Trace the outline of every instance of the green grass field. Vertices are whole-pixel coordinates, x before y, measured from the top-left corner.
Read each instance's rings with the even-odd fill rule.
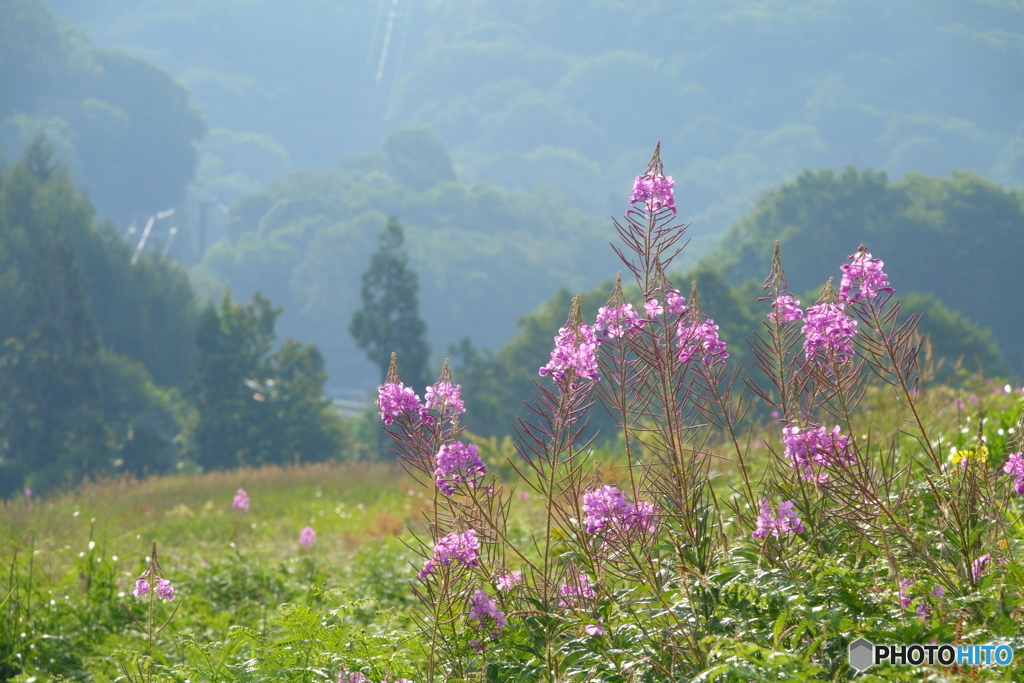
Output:
[[[122,675],[119,662],[155,663],[154,681],[336,681],[340,671],[365,671],[373,681],[421,680],[426,655],[414,578],[424,559],[414,551],[426,537],[423,514],[432,510],[434,487],[420,485],[395,465],[358,462],[93,482],[68,493],[41,499],[23,498],[0,503],[0,561],[0,679],[30,683],[52,680],[115,681]],[[744,531],[726,527],[734,548],[712,579],[724,581],[719,598],[720,624],[741,629],[752,644],[723,635],[708,640],[709,655],[740,663],[716,680],[735,680],[746,671],[761,671],[745,680],[768,680],[802,671],[819,680],[825,670],[810,665],[831,642],[842,651],[850,634],[892,623],[887,637],[908,641],[928,637],[1015,641],[1010,635],[1018,622],[1019,562],[1011,558],[1024,541],[1015,498],[1006,500],[1006,562],[976,587],[966,586],[923,624],[896,606],[890,562],[880,548],[801,549],[792,566],[768,570]],[[962,393],[940,385],[922,393],[918,402],[945,452],[976,439],[978,415],[993,455],[1000,456],[1020,412],[1021,400],[998,386],[978,385],[970,403],[957,400]],[[529,549],[531,534],[543,527],[542,500],[511,493],[524,490],[506,459],[516,457],[512,442],[481,441],[481,454],[510,496],[509,536],[520,549]],[[164,576],[175,585],[176,602],[155,602],[155,622],[174,617],[154,639],[151,661],[145,631],[125,612],[123,602],[144,622],[148,601],[131,595],[136,578],[145,570],[155,541]],[[863,435],[898,432],[907,417],[899,403],[884,392],[874,392],[862,406]],[[589,455],[598,481],[624,482],[623,454],[608,444]],[[749,432],[750,463],[763,468],[770,462],[769,448],[781,448],[775,427]],[[737,482],[735,463],[723,456],[712,467],[715,490],[724,499]],[[1015,669],[935,680],[1009,680]],[[233,510],[232,500],[238,488],[248,491],[249,511]],[[316,530],[317,544],[302,548],[298,536],[306,525]],[[914,588],[915,606],[937,602]],[[706,442],[707,453],[726,452],[724,446]],[[838,680],[853,673],[842,663]]]

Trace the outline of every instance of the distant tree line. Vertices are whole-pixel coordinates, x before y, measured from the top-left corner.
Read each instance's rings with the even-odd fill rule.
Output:
[[[227,293],[219,305],[209,304],[200,311],[184,270],[170,260],[146,254],[132,266],[130,248],[113,226],[96,222],[90,202],[77,191],[66,169],[54,163],[50,146],[41,137],[29,147],[23,158],[0,175],[0,497],[26,489],[38,491],[75,484],[84,477],[129,473],[140,476],[194,466],[217,468],[340,458],[346,448],[346,428],[329,402],[322,397],[326,373],[318,349],[288,339],[275,350],[274,323],[280,311],[257,294],[250,304],[235,303]]]

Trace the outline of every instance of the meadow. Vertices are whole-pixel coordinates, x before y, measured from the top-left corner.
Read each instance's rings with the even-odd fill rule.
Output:
[[[1024,532],[1019,501],[1024,492],[1024,388],[954,369],[944,385],[914,316],[903,316],[880,259],[854,247],[813,303],[803,304],[790,293],[778,243],[763,287],[763,329],[749,341],[746,367],[737,367],[694,283],[684,295],[665,274],[683,244],[672,188],[656,150],[648,169],[635,180],[630,209],[616,223],[619,256],[635,290],[618,280],[593,324],[584,320],[576,296],[511,439],[474,437],[471,413],[447,366],[422,397],[403,383],[395,355],[377,406],[393,461],[300,465],[93,482],[65,495],[21,496],[0,506],[6,578],[0,585],[0,680],[406,683],[413,681],[562,681],[1020,680]],[[866,663],[849,649],[866,641],[899,652],[902,659]],[[588,414],[605,409],[618,426],[611,439],[587,430]]]
[[[423,514],[431,509],[431,492],[394,464],[362,462],[250,469],[134,480],[126,478],[89,483],[68,494],[43,499],[24,497],[0,505],[5,574],[0,582],[4,680],[27,681],[65,680],[112,681],[123,675],[117,664],[147,650],[146,635],[123,610],[122,602],[142,616],[147,603],[132,596],[135,579],[144,572],[155,540],[164,574],[173,582],[180,605],[166,629],[155,637],[152,661],[158,665],[153,681],[336,680],[340,671],[378,671],[419,680],[426,662],[424,645],[415,632],[416,597],[412,589],[421,560],[409,547],[425,529]],[[776,576],[748,550],[736,553],[724,578],[732,590],[721,599],[747,617],[746,642],[717,643],[718,671],[703,680],[732,679],[735,672],[765,680],[823,678],[814,653],[787,649],[807,630],[844,645],[867,625],[895,637],[956,636],[1017,643],[1019,569],[1016,562],[1003,565],[1001,577],[949,601],[939,619],[923,624],[914,609],[900,607],[901,593],[869,553],[835,566],[804,567],[820,582],[817,596]],[[924,413],[948,443],[963,445],[972,439],[981,414],[995,453],[1002,449],[1024,404],[1021,394],[975,377],[958,389],[937,385],[922,392]],[[486,463],[503,474],[503,486],[518,488],[511,517],[523,536],[543,526],[543,511],[515,474],[512,444],[478,439]],[[863,428],[897,429],[901,420],[899,403],[877,391],[859,417]],[[590,451],[603,481],[622,483],[629,475],[620,450],[614,443]],[[937,680],[1015,680],[1017,669],[911,673]],[[771,450],[784,448],[775,430],[764,429],[750,442],[754,467],[769,467]],[[296,634],[296,612],[317,614],[337,638]],[[714,485],[725,496],[740,478],[730,458],[715,458]],[[246,490],[251,504],[244,513],[231,505],[238,488]],[[1009,525],[1008,546],[1024,543],[1024,525]],[[316,529],[315,546],[300,546],[300,530],[307,525]],[[293,652],[316,651],[317,665],[296,661]],[[853,672],[843,660],[827,678],[844,679]],[[1018,521],[1017,504],[1010,500],[1006,519]],[[919,588],[918,606],[929,603],[927,592]],[[998,613],[979,615],[995,605]]]

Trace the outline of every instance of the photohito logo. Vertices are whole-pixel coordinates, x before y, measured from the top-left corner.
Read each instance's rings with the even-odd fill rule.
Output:
[[[958,665],[976,666],[991,665],[1008,666],[1013,660],[1013,649],[1006,644],[966,645],[939,644],[883,645],[875,645],[863,637],[849,644],[849,665],[861,673],[875,664],[889,663],[895,665],[932,665],[937,664],[945,666]]]

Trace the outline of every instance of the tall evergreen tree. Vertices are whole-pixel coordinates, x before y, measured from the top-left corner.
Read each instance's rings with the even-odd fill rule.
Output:
[[[362,276],[362,308],[354,312],[349,329],[358,346],[365,350],[370,360],[379,367],[381,380],[386,378],[392,352],[397,352],[403,382],[420,390],[426,386],[427,362],[429,354],[429,346],[426,340],[426,324],[418,314],[418,280],[414,271],[410,269],[405,251],[403,229],[395,217],[389,217],[386,227],[381,235],[378,249],[371,257],[370,265]]]

